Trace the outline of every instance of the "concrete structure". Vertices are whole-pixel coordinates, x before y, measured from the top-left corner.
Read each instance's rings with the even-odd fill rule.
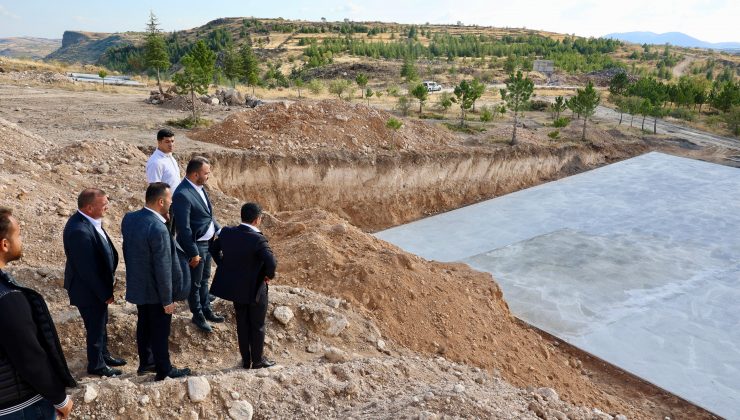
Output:
[[[514,315],[678,395],[727,418],[740,418],[740,169],[656,153],[649,154],[381,232],[377,236],[425,258],[443,261],[463,261],[478,269],[491,272],[501,286]]]

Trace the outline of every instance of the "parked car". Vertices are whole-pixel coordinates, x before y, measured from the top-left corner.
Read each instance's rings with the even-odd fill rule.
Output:
[[[436,82],[432,81],[425,81],[421,83],[426,87],[426,88],[428,92],[442,91],[442,86]]]

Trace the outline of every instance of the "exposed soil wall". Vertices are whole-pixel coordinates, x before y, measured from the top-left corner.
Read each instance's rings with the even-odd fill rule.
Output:
[[[362,229],[377,230],[404,223],[432,214],[445,211],[566,176],[642,153],[642,148],[608,148],[585,145],[549,148],[527,145],[515,149],[450,151],[423,154],[414,152],[391,155],[364,155],[330,152],[308,157],[267,155],[251,152],[230,152],[211,156],[214,168],[212,184],[228,195],[259,202],[272,211],[284,211],[318,207],[336,213]]]

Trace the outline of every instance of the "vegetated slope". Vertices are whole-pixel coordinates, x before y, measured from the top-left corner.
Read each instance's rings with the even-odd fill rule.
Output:
[[[0,56],[20,58],[42,59],[52,52],[61,47],[61,40],[57,39],[53,39],[29,37],[10,37],[8,38],[0,38]]]
[[[69,63],[92,64],[99,64],[101,56],[110,48],[140,43],[143,38],[142,34],[132,33],[117,33],[113,34],[105,33],[98,33],[79,31],[65,31],[63,35],[61,47],[58,49],[48,54],[45,58],[51,60],[56,60]]]

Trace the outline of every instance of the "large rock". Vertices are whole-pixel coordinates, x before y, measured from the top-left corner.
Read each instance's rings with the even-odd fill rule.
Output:
[[[97,399],[98,395],[98,392],[94,386],[88,384],[85,388],[84,401],[87,405]]]
[[[189,377],[188,380],[188,393],[191,401],[196,402],[202,402],[207,398],[211,391],[211,387],[209,383],[206,378],[202,377]]]
[[[287,326],[290,322],[293,319],[294,315],[292,311],[289,307],[285,306],[278,306],[273,310],[273,315],[282,325]]]
[[[331,336],[337,336],[349,325],[349,321],[345,317],[341,316],[331,316],[327,318],[328,326],[326,330],[326,333]]]
[[[234,420],[251,420],[253,416],[254,412],[253,406],[247,401],[240,400],[233,403],[232,407],[228,410],[229,417]]]
[[[348,353],[338,348],[334,347],[330,347],[326,349],[326,350],[324,355],[326,359],[334,363],[338,363],[350,361],[350,357]]]

